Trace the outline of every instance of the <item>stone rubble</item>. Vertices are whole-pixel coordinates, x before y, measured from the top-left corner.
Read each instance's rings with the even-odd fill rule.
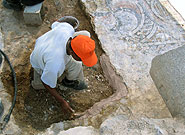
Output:
[[[177,119],[176,117],[175,119],[169,118],[163,119],[141,118],[135,119],[137,118],[129,118],[125,115],[116,115],[105,120],[101,125],[99,129],[96,129],[92,127],[81,127],[81,126],[69,129],[70,130],[62,131],[64,127],[59,127],[64,123],[60,122],[62,123],[53,124],[50,129],[49,127],[46,132],[37,135],[54,135],[52,134],[59,135],[173,135],[184,135],[185,133],[185,123],[184,125],[185,120],[182,118]]]
[[[57,129],[53,130],[48,129],[48,131],[43,134],[37,134],[40,135],[55,135],[53,134],[58,135],[99,135],[98,131],[92,127],[91,126],[87,127],[77,127],[70,129],[66,131],[56,130]]]

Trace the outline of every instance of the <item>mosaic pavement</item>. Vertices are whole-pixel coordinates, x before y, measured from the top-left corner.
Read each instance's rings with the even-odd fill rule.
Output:
[[[127,86],[134,91],[146,91],[150,89],[155,89],[152,81],[149,75],[149,71],[151,64],[151,60],[156,56],[172,49],[176,48],[185,44],[185,32],[175,19],[171,15],[160,3],[158,0],[104,0],[100,1],[96,0],[82,0],[82,1],[86,8],[86,11],[91,17],[95,27],[94,28],[102,45],[102,49],[103,48],[110,58],[111,62],[117,70],[117,71],[122,77]]]

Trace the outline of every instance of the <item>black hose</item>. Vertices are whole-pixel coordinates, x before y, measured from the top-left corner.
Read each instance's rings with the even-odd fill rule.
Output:
[[[11,70],[14,83],[14,96],[11,107],[10,108],[8,114],[4,117],[3,122],[3,124],[0,130],[3,131],[6,125],[10,119],[10,117],[15,106],[17,93],[17,85],[16,74],[11,64],[7,55],[0,49],[0,53],[4,56],[5,60],[7,61],[9,65]]]

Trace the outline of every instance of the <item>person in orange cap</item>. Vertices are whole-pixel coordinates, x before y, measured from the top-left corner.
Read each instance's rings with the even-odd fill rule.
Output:
[[[73,111],[69,105],[59,94],[56,90],[57,84],[58,79],[63,75],[65,75],[64,79],[61,82],[62,85],[66,87],[72,88],[77,90],[81,90],[87,88],[87,85],[84,80],[83,70],[82,63],[87,66],[90,67],[94,66],[97,62],[97,57],[95,53],[95,41],[90,38],[90,33],[86,31],[79,32],[75,32],[74,28],[69,23],[63,22],[54,22],[51,27],[52,29],[37,39],[35,45],[34,49],[30,57],[31,64],[34,69],[34,79],[32,82],[32,87],[35,89],[46,89],[49,93],[55,97],[55,99],[61,103],[63,111],[72,113]]]
[[[95,53],[95,44],[94,40],[93,40],[89,37],[85,35],[79,35],[77,36],[69,39],[66,48],[67,50],[67,54],[72,56],[76,61],[82,61],[85,66],[90,67],[94,66],[97,62],[97,57]],[[86,85],[84,82],[85,81],[79,81],[78,83],[74,83],[73,79],[74,80],[77,80],[74,77],[70,78],[71,77],[67,78],[65,76],[65,79],[63,79],[62,84],[67,87],[73,88],[77,90],[80,90],[88,87]],[[80,75],[78,75],[78,77],[80,80],[84,80],[83,75],[83,70],[81,65],[79,69],[80,69]],[[77,72],[72,73],[71,71],[71,75],[73,76],[77,76],[73,74]],[[72,80],[71,82],[70,84],[70,80]],[[74,61],[73,63],[75,63]]]

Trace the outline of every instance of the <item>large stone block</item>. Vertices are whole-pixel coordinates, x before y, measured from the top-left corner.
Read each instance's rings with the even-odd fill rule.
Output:
[[[152,78],[159,92],[163,98],[173,117],[179,114],[180,114],[185,117],[185,45],[176,49],[175,49],[163,54],[156,57],[152,60],[152,64],[150,72]]]
[[[33,6],[26,6],[24,10],[23,17],[24,15],[24,20],[26,24],[35,25],[41,25],[42,23],[42,8],[43,4],[42,2]]]

